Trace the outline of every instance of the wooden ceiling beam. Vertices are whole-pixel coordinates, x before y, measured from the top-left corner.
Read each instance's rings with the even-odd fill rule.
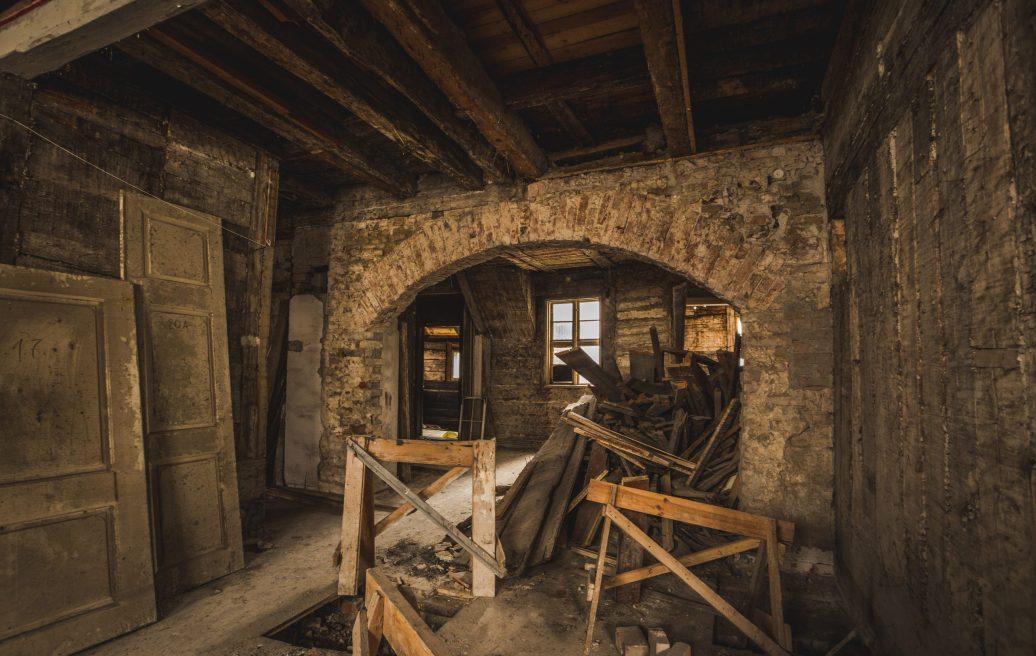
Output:
[[[378,154],[322,116],[308,116],[306,110],[291,106],[290,102],[265,89],[258,83],[202,54],[174,35],[153,28],[146,33],[119,42],[115,45],[125,53],[185,84],[286,139],[301,146],[314,155],[354,177],[367,182],[398,196],[411,196],[417,191],[416,178]]]
[[[529,179],[538,177],[550,167],[548,158],[520,117],[504,103],[500,92],[481,62],[468,45],[465,35],[449,18],[437,0],[362,0],[364,5],[377,20],[388,29],[408,53],[446,95],[454,105],[467,114],[486,138],[508,161],[519,175]]]
[[[279,66],[320,91],[418,159],[448,176],[467,189],[483,188],[482,172],[459,147],[429,122],[427,118],[405,98],[380,80],[355,65],[332,47],[320,48],[322,42],[292,23],[282,22],[254,0],[225,0],[208,4],[200,10],[208,19],[249,47],[265,56]]]
[[[650,87],[651,83],[642,48],[637,47],[589,57],[510,75],[501,82],[508,106],[518,109],[541,106],[556,100],[569,100],[592,97],[617,96],[630,93],[638,93]]]
[[[650,73],[663,130],[666,136],[669,151],[672,156],[680,156],[694,153],[696,148],[689,91],[687,81],[686,58],[683,54],[683,34],[679,0],[633,0],[639,22],[645,55]]]
[[[516,0],[496,0],[496,4],[504,16],[513,33],[522,44],[533,63],[539,68],[549,67],[556,62],[546,47],[534,24],[528,16],[521,4]],[[545,106],[565,132],[581,146],[592,146],[596,141],[575,114],[570,105],[565,100],[553,100],[547,102]]]
[[[382,26],[373,19],[357,0],[330,2],[326,0],[279,0],[275,6],[285,9],[290,19],[305,23],[341,53],[357,65],[377,76],[405,97],[416,107],[441,131],[460,146],[471,160],[481,168],[487,180],[499,183],[509,181],[512,177],[506,161],[470,123],[457,116],[455,109],[440,89],[431,81]]]

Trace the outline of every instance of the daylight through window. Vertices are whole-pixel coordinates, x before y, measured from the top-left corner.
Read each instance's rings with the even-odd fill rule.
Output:
[[[556,357],[557,353],[578,347],[582,348],[594,361],[600,363],[601,336],[600,319],[600,301],[596,298],[584,298],[549,301],[547,309],[548,324],[548,380],[550,384],[586,384],[587,382],[570,367]]]

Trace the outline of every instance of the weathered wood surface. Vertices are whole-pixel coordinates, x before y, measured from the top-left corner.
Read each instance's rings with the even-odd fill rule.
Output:
[[[283,4],[289,7],[342,53],[362,67],[379,76],[416,106],[441,130],[463,148],[472,161],[481,167],[488,180],[499,183],[508,181],[511,177],[504,160],[476,129],[460,117],[444,94],[403,50],[391,35],[355,2],[327,2],[323,0],[282,0]]]
[[[546,156],[520,117],[505,105],[498,89],[478,58],[470,49],[464,35],[450,20],[437,0],[395,0],[389,3],[378,0],[363,0],[364,6],[391,32],[404,48],[455,105],[468,114],[486,138],[510,163],[518,174],[526,178],[535,178],[544,172],[549,164]]]
[[[497,555],[496,518],[495,514],[496,508],[495,496],[496,482],[496,440],[478,440],[473,442],[472,487],[472,541],[488,553]],[[494,570],[478,559],[472,558],[472,594],[477,597],[494,597],[496,589],[496,575]]]
[[[397,195],[411,195],[416,189],[416,181],[396,165],[383,159],[347,131],[297,109],[288,113],[289,101],[277,97],[277,93],[254,80],[254,74],[228,70],[198,51],[202,49],[188,37],[155,30],[146,38],[131,38],[115,44],[119,49],[182,82],[285,138],[308,149],[320,158],[350,174]],[[297,87],[295,92],[305,95],[301,86],[288,83],[281,88]]]
[[[616,560],[616,571],[620,573],[628,572],[638,569],[643,565],[644,557],[644,551],[637,542],[624,533],[620,540]],[[640,582],[634,578],[616,592],[616,601],[625,604],[637,604],[640,600]],[[648,490],[650,483],[648,476],[635,476],[625,477],[620,482],[621,486],[635,489]],[[641,513],[626,510],[622,512],[641,530],[647,530],[648,517]]]
[[[604,508],[605,517],[638,543],[663,565],[679,578],[747,636],[769,656],[788,656],[788,652],[693,573],[655,542],[635,524],[610,504],[605,503]]]
[[[590,481],[587,499],[592,502],[603,503],[610,498],[619,509],[636,511],[659,517],[669,518],[677,521],[763,540],[769,537],[770,518],[745,512],[648,491],[621,486],[602,481]],[[791,544],[794,539],[794,523],[778,520],[778,538],[781,543]]]
[[[410,604],[397,585],[378,569],[372,568],[366,572],[365,603],[368,609],[380,603],[381,609],[380,633],[377,640],[369,639],[369,647],[375,651],[382,635],[396,653],[405,656],[452,656],[452,652],[446,644],[424,621],[419,613]]]
[[[670,154],[674,156],[686,155],[694,152],[696,148],[691,111],[690,98],[684,96],[686,71],[682,63],[682,35],[679,4],[655,0],[635,0],[634,5],[638,16],[647,63],[650,71],[656,99]]]

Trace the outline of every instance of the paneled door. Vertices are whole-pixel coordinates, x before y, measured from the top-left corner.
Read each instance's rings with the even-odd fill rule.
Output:
[[[161,598],[196,586],[241,568],[243,564],[231,407],[224,285],[222,236],[218,219],[127,191],[122,197],[126,278],[140,286],[138,315],[141,337],[145,439],[150,488],[157,591]]]
[[[0,265],[0,654],[70,654],[156,620],[145,476],[133,286],[126,282]]]

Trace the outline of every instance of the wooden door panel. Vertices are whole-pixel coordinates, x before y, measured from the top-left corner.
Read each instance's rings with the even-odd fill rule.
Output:
[[[243,567],[231,410],[221,235],[218,219],[127,192],[123,200],[127,278],[141,287],[139,308],[145,380],[145,427],[156,562],[156,584],[161,597],[199,585]]]
[[[0,416],[4,417],[3,456],[0,460],[0,591],[0,653],[72,653],[155,620],[155,611],[142,438],[133,289],[130,283],[12,267],[0,266]]]

